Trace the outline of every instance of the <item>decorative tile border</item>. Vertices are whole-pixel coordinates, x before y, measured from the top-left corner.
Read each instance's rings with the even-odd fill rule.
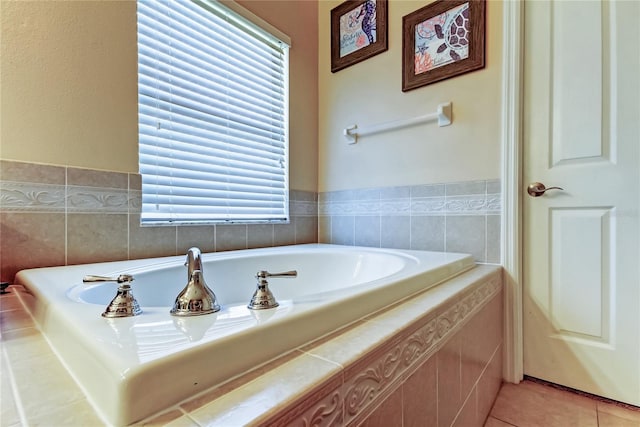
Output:
[[[87,213],[117,213],[140,212],[142,194],[140,190],[100,187],[49,184],[41,183],[6,181],[0,181],[0,211],[11,212],[50,212]],[[304,200],[290,199],[290,216],[317,216],[318,203],[314,201],[315,193],[296,190],[294,196]]]
[[[13,281],[15,273],[21,269],[60,265],[70,263],[119,260],[178,255],[194,244],[208,251],[216,251],[308,243],[316,243],[318,230],[317,213],[318,196],[316,192],[290,190],[290,223],[266,224],[187,226],[141,226],[139,219],[142,202],[141,175],[61,166],[53,166],[0,159],[0,211],[3,229],[20,231],[9,233],[0,241],[0,275],[3,281]],[[41,243],[47,239],[55,240],[56,244],[44,254]],[[16,256],[15,247],[34,255],[26,258]],[[96,253],[96,236],[99,240],[100,254]],[[85,237],[87,233],[93,233],[92,240]]]
[[[426,186],[400,187],[393,187],[393,193],[383,188],[323,193],[318,206],[319,216],[357,216],[380,215],[386,216],[401,215],[477,215],[500,214],[502,207],[502,199],[499,190],[499,181],[487,181],[464,183],[439,184]],[[468,194],[445,194],[444,189],[456,189],[455,193],[468,191]]]
[[[459,331],[469,318],[501,291],[502,285],[500,274],[494,274],[481,285],[452,306],[443,313],[429,319],[419,329],[385,351],[378,353],[378,357],[360,370],[360,372],[349,379],[345,379],[345,419],[347,423],[366,418],[379,400],[383,399],[385,395],[399,383],[406,372],[416,368],[434,354],[445,341]]]
[[[331,426],[344,425],[357,425],[371,415],[381,401],[391,394],[401,383],[433,355],[476,314],[502,291],[502,278],[500,269],[487,274],[479,281],[469,286],[469,290],[463,292],[459,299],[439,308],[435,308],[431,314],[421,319],[420,324],[400,332],[381,349],[375,351],[352,365],[343,367],[345,376],[342,388],[337,388],[324,386],[308,395],[302,402],[296,402],[290,405],[290,409],[275,415],[268,424],[273,425]]]
[[[4,211],[16,211],[64,212],[66,208],[66,194],[65,186],[61,185],[53,185],[34,183],[28,183],[5,181],[0,181],[0,209]]]
[[[501,259],[500,248],[500,218],[502,209],[501,185],[499,180],[487,180],[438,184],[336,191],[319,194],[318,213],[319,228],[318,235],[320,242],[336,244],[469,253],[480,263],[499,263]]]

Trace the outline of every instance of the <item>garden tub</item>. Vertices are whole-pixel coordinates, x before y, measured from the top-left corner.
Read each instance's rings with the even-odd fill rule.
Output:
[[[55,352],[86,394],[98,413],[108,424],[123,425],[133,423],[269,361],[278,356],[412,295],[430,288],[474,266],[473,257],[463,254],[312,244],[202,254],[204,278],[216,295],[221,310],[212,314],[189,317],[171,316],[169,312],[177,295],[185,286],[187,278],[184,256],[23,270],[15,278],[34,296],[28,304],[34,318]],[[110,283],[86,284],[81,281],[85,275],[116,276],[127,273],[135,278],[130,287],[143,312],[136,317],[106,318],[100,315],[116,293],[117,285]],[[247,306],[256,288],[256,273],[263,270],[275,273],[296,269],[297,278],[271,278],[268,285],[279,303],[279,307],[263,310],[250,310]]]

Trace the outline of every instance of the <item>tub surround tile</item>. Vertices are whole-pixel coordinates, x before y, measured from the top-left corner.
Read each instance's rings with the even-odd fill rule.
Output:
[[[403,394],[405,402],[402,413],[403,415],[404,427],[414,427],[437,426],[437,400],[438,396],[437,383],[437,366],[435,357],[431,357],[418,368],[414,373],[409,376],[407,380],[403,385]]]
[[[499,264],[501,261],[501,217],[498,215],[487,215],[486,248],[486,262],[489,263]]]
[[[452,427],[458,427],[479,426],[483,425],[484,419],[480,420],[478,419],[477,408],[477,395],[475,387],[472,391],[468,396],[466,401],[464,403],[462,408],[457,415],[453,424],[452,423]]]
[[[41,419],[47,415],[57,412],[59,408],[73,403],[86,400],[85,396],[53,353],[50,352],[39,357],[31,359],[28,364],[12,365],[11,369],[15,378],[16,391],[20,398],[21,404],[28,419]],[[39,378],[36,383],[33,378]],[[53,394],[51,390],[57,390]]]
[[[366,323],[343,334],[344,342],[338,347],[335,340],[311,350],[309,352],[344,366],[345,384],[344,388],[345,410],[345,423],[360,423],[371,410],[372,402],[385,398],[398,383],[416,369],[417,365],[437,351],[439,361],[442,344],[457,347],[457,358],[452,361],[450,371],[443,367],[448,383],[457,390],[460,397],[460,338],[452,338],[454,344],[444,344],[464,323],[491,299],[498,298],[501,282],[501,276],[496,273],[488,276],[467,276],[459,285],[471,287],[469,291],[451,301],[451,294],[447,299],[454,305],[438,315],[438,308],[432,306],[429,314],[420,316],[403,331],[399,333],[392,325],[399,321],[400,311],[410,306],[410,302],[381,314],[373,320],[365,320]],[[379,333],[382,346],[375,347],[365,345],[368,338],[363,331],[367,329]],[[454,406],[450,406],[450,415],[449,424],[454,418],[462,401],[459,397]],[[469,286],[469,281],[476,277],[480,280],[473,286]],[[416,297],[417,301],[432,291],[429,291]],[[452,402],[448,397],[451,392],[446,390],[447,403]],[[457,281],[453,279],[449,283]]]
[[[462,394],[465,395],[475,385],[482,374],[488,360],[492,360],[496,348],[500,345],[502,338],[501,330],[503,326],[502,317],[497,316],[494,312],[499,311],[503,303],[502,298],[496,297],[489,301],[487,309],[482,310],[477,316],[475,321],[468,325],[462,333],[461,352],[461,382]],[[488,410],[484,415],[488,415]]]
[[[410,216],[381,216],[380,221],[380,246],[385,248],[400,249],[410,247],[410,238],[411,234],[410,230],[411,220]]]
[[[68,214],[67,219],[67,265],[123,260],[124,253],[128,259],[128,216],[121,214]]]
[[[300,390],[314,388],[334,378],[341,379],[341,374],[339,366],[321,359],[304,354],[299,355],[282,366],[276,368],[236,389],[231,394],[227,394],[189,414],[195,421],[201,424],[211,426],[246,425],[252,423],[260,424],[264,420],[271,418],[277,410],[293,404],[301,398]]]
[[[23,310],[10,310],[6,311],[0,311],[0,333],[4,335],[6,333],[10,331],[17,330],[34,327],[34,325],[31,317],[28,313]],[[4,336],[3,339],[4,342]]]
[[[96,415],[91,406],[85,399],[66,404],[61,404],[51,411],[47,410],[39,415],[28,416],[29,425],[56,426],[99,426],[104,425],[103,421]]]
[[[294,217],[293,219],[295,226],[295,240],[297,244],[318,243],[318,219],[317,214],[313,216],[302,216]]]
[[[17,286],[7,288],[7,293],[3,294],[0,294],[0,311],[17,310],[21,309],[22,305],[20,301],[17,296]]]
[[[400,425],[401,421],[399,414],[402,414],[403,408],[403,397],[402,388],[399,387],[386,399],[376,408],[372,414],[368,416],[360,426],[365,427],[387,427],[395,425]]]
[[[379,216],[355,216],[355,245],[359,246],[376,247],[380,247],[380,232],[381,222]]]
[[[17,329],[10,329],[2,331],[2,335],[0,341],[6,352],[7,359],[12,366],[28,365],[32,359],[49,352],[49,346],[44,338],[29,319],[22,328],[19,324]],[[6,316],[13,321],[18,313],[10,313]]]
[[[337,337],[318,344],[315,343],[309,347],[305,347],[305,351],[309,354],[332,362],[342,367],[347,367],[357,362],[376,350],[376,344],[389,339],[393,336],[394,329],[381,324],[373,324],[366,322],[353,327],[342,333]],[[374,354],[374,358],[379,357]]]
[[[442,427],[451,425],[460,407],[461,402],[460,354],[460,348],[461,342],[460,335],[456,334],[437,354],[438,401],[438,426]]]
[[[231,224],[233,225],[216,225],[215,230],[216,234],[215,238],[216,246],[216,251],[225,251],[241,249],[247,249],[247,225]]]
[[[17,182],[9,181],[0,181],[0,211],[5,212],[61,213],[66,212],[66,189],[64,185],[57,185],[45,183]]]
[[[97,188],[92,187],[67,185],[66,190],[66,213],[92,213],[96,214],[113,213],[120,213],[127,214],[130,208],[129,191],[125,189]]]
[[[123,189],[127,190],[129,186],[129,174],[127,173],[111,172],[96,170],[76,168],[67,168],[67,185],[101,188]]]
[[[482,194],[486,194],[487,188],[487,181],[470,181],[468,182],[461,182],[447,183],[445,188],[446,196],[456,196],[465,195]]]
[[[278,357],[270,361],[224,383],[210,389],[192,398],[187,400],[179,405],[180,409],[188,414],[194,412],[199,409],[220,398],[226,394],[234,391],[257,379],[268,372],[286,364],[300,355],[300,352],[295,350]]]
[[[250,227],[248,230],[247,242],[248,248],[257,248],[270,247],[274,245],[274,225],[270,224],[260,224]]]
[[[354,246],[355,218],[352,216],[336,216],[332,218],[331,225],[331,243],[345,245]]]
[[[393,187],[383,187],[379,189],[380,197],[381,200],[394,199],[403,199],[407,198],[411,196],[411,186],[395,186]]]
[[[277,246],[287,245],[291,245],[296,243],[296,232],[295,225],[292,219],[292,222],[285,224],[274,224],[274,245]]]
[[[315,191],[311,191],[297,190],[292,189],[290,192],[290,200],[297,202],[318,202],[318,195]]]
[[[128,173],[129,184],[129,188],[130,190],[134,190],[141,191],[142,189],[142,175],[140,174],[136,174],[130,173],[129,175]]]
[[[502,190],[501,187],[501,181],[499,180],[488,180],[487,183],[487,194],[500,194]]]
[[[65,185],[66,175],[66,167],[37,164],[5,160],[0,160],[0,181],[26,182],[35,183],[44,183],[52,185]]]
[[[12,282],[15,274],[20,270],[28,268],[65,265],[65,215],[56,213],[34,213],[0,212],[0,256],[0,265],[2,265],[2,281]]]
[[[472,254],[476,260],[481,262],[486,260],[486,218],[483,216],[468,216],[451,216],[447,217],[446,226],[446,240],[445,251],[450,252],[460,252]]]
[[[151,419],[134,424],[134,426],[152,426],[175,427],[198,427],[199,425],[192,419],[181,411],[176,409],[166,412]]]
[[[318,243],[330,243],[332,239],[332,235],[331,231],[332,225],[332,217],[328,216],[320,216],[318,219]]]
[[[10,365],[5,359],[3,352],[0,350],[0,398],[2,413],[0,420],[3,426],[17,426],[22,425],[21,419],[17,402],[16,403],[12,382],[12,376],[10,370]]]
[[[445,216],[411,216],[411,249],[414,250],[441,251],[445,250]]]
[[[440,251],[451,251],[448,246],[456,247],[458,252],[473,254],[480,263],[498,263],[500,259],[500,226],[502,206],[500,180],[477,181],[347,190],[319,194],[318,214],[320,219],[319,241],[338,244]],[[380,218],[380,226],[378,235],[370,228],[365,239],[358,233],[357,220],[365,217]],[[482,222],[482,227],[478,226],[471,230],[468,223]],[[478,217],[475,219],[462,220],[455,217]],[[406,231],[406,220],[410,222],[410,229]],[[424,217],[434,217],[440,219],[428,219]],[[351,225],[355,218],[356,224]]]
[[[129,255],[129,259],[139,259],[166,256],[173,256],[178,255],[177,247],[178,231],[178,227],[172,226],[140,226],[140,214],[133,214],[129,216],[129,240],[128,245]]]
[[[495,350],[489,363],[480,377],[477,383],[477,402],[478,420],[486,420],[490,413],[500,389],[502,385],[503,347],[501,343]]]
[[[405,216],[410,215],[412,207],[410,199],[393,199],[391,200],[381,200],[380,203],[379,214],[382,216],[394,216],[392,215]]]
[[[484,425],[484,427],[517,427],[512,424],[507,423],[498,419],[493,417],[489,417]]]
[[[412,198],[410,206],[410,211],[412,216],[430,215],[435,216],[442,216],[446,214],[447,206],[446,199],[443,197],[421,197],[417,198]]]
[[[433,425],[420,423],[426,419],[431,420],[444,409],[433,410],[433,405],[440,400],[431,396],[439,391],[435,380],[444,381],[445,377],[433,371],[438,370],[439,352],[448,347],[449,336],[462,336],[473,320],[493,318],[486,311],[501,310],[502,306],[494,301],[501,301],[501,271],[498,267],[480,266],[388,310],[344,328],[217,387],[164,412],[142,421],[135,425],[171,425],[178,426],[239,424],[281,426],[304,423],[318,425],[395,425],[401,412],[404,425]],[[32,363],[11,363],[17,379],[26,385],[18,391],[20,396],[27,395],[35,402],[46,401],[45,407],[27,409],[31,422],[35,424],[50,414],[50,419],[87,425],[99,424],[83,396],[52,353],[48,351],[36,356]],[[479,396],[484,392],[494,390],[496,379],[500,377],[499,349],[497,349],[470,393],[459,401],[478,405],[476,421],[481,417]],[[38,351],[43,340],[31,323],[26,327],[11,328],[13,337],[30,341],[6,347],[6,352]],[[354,412],[352,402],[362,401],[357,397],[371,389],[371,383],[385,383],[376,393],[366,395],[367,403]],[[458,413],[457,423],[472,419],[467,405]],[[438,339],[437,348],[430,352],[425,350],[429,337]],[[406,330],[399,330],[403,310],[405,314]],[[355,395],[353,384],[364,378],[358,385],[363,385]],[[423,305],[440,301],[440,309]],[[416,423],[411,424],[411,413],[421,417]],[[1,313],[17,314],[20,310],[8,310]],[[8,401],[3,398],[2,407],[4,413]],[[50,386],[63,392],[52,393]],[[418,394],[416,387],[425,392]]]
[[[336,375],[330,380],[319,386],[313,392],[305,394],[289,407],[293,409],[277,414],[271,418],[263,419],[258,424],[273,427],[281,427],[295,425],[312,426],[339,426],[344,425],[344,403],[342,397],[342,376]]]
[[[445,184],[432,184],[430,185],[420,185],[412,186],[410,190],[410,194],[412,198],[437,197],[445,197]]]
[[[215,226],[211,225],[202,226],[194,225],[190,226],[176,227],[177,237],[177,254],[185,254],[192,247],[198,247],[203,253],[210,252],[214,252],[216,247],[215,244]]]
[[[198,246],[202,240],[200,236],[192,242],[184,241],[194,236],[189,230],[190,226],[144,227],[139,223],[142,203],[142,176],[138,174],[46,165],[0,160],[0,219],[2,228],[10,226],[7,215],[17,214],[21,218],[17,228],[20,232],[15,235],[0,230],[2,245],[0,259],[2,280],[11,282],[19,269],[66,265],[81,262],[98,262],[106,260],[123,260],[176,255],[184,247]],[[256,225],[245,226],[248,232],[246,238],[237,238],[236,233],[231,231],[228,240],[221,244],[219,250],[227,250],[299,243],[315,243],[318,239],[318,193],[299,190],[290,190],[290,203],[291,223],[275,229],[271,240],[252,240],[250,246],[248,235]],[[42,240],[52,239],[62,246],[60,250],[43,249],[42,253],[32,250],[27,263],[16,255],[16,251],[4,250],[28,239],[33,247],[42,246]],[[59,215],[60,226],[30,224],[26,219],[27,214],[37,214],[44,224],[50,220],[44,215],[51,214]],[[90,259],[91,254],[95,254],[95,242],[84,238],[87,234],[101,237],[100,244],[105,244],[106,251],[101,257]],[[128,217],[125,222],[120,221],[121,228],[115,229],[112,221],[104,221],[104,214],[120,214]],[[79,220],[71,216],[76,214],[88,214],[82,226],[90,229],[74,229]],[[124,247],[106,238],[115,233],[119,239],[125,234]],[[203,252],[216,250],[205,237]]]

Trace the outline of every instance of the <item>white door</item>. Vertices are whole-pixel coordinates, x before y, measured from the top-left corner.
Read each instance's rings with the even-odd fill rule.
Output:
[[[525,2],[524,185],[536,182],[565,189],[549,191],[539,197],[524,196],[524,301],[524,372],[528,375],[620,401],[640,406],[640,229],[639,224],[640,192],[640,1],[547,0]]]

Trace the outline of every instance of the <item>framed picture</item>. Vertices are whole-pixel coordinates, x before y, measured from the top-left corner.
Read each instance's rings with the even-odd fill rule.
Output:
[[[403,17],[403,43],[402,90],[407,91],[485,67],[485,0],[438,0]]]
[[[331,71],[335,72],[383,52],[388,49],[388,31],[387,27],[388,19],[387,9],[388,5],[388,0],[348,0],[331,10]]]

